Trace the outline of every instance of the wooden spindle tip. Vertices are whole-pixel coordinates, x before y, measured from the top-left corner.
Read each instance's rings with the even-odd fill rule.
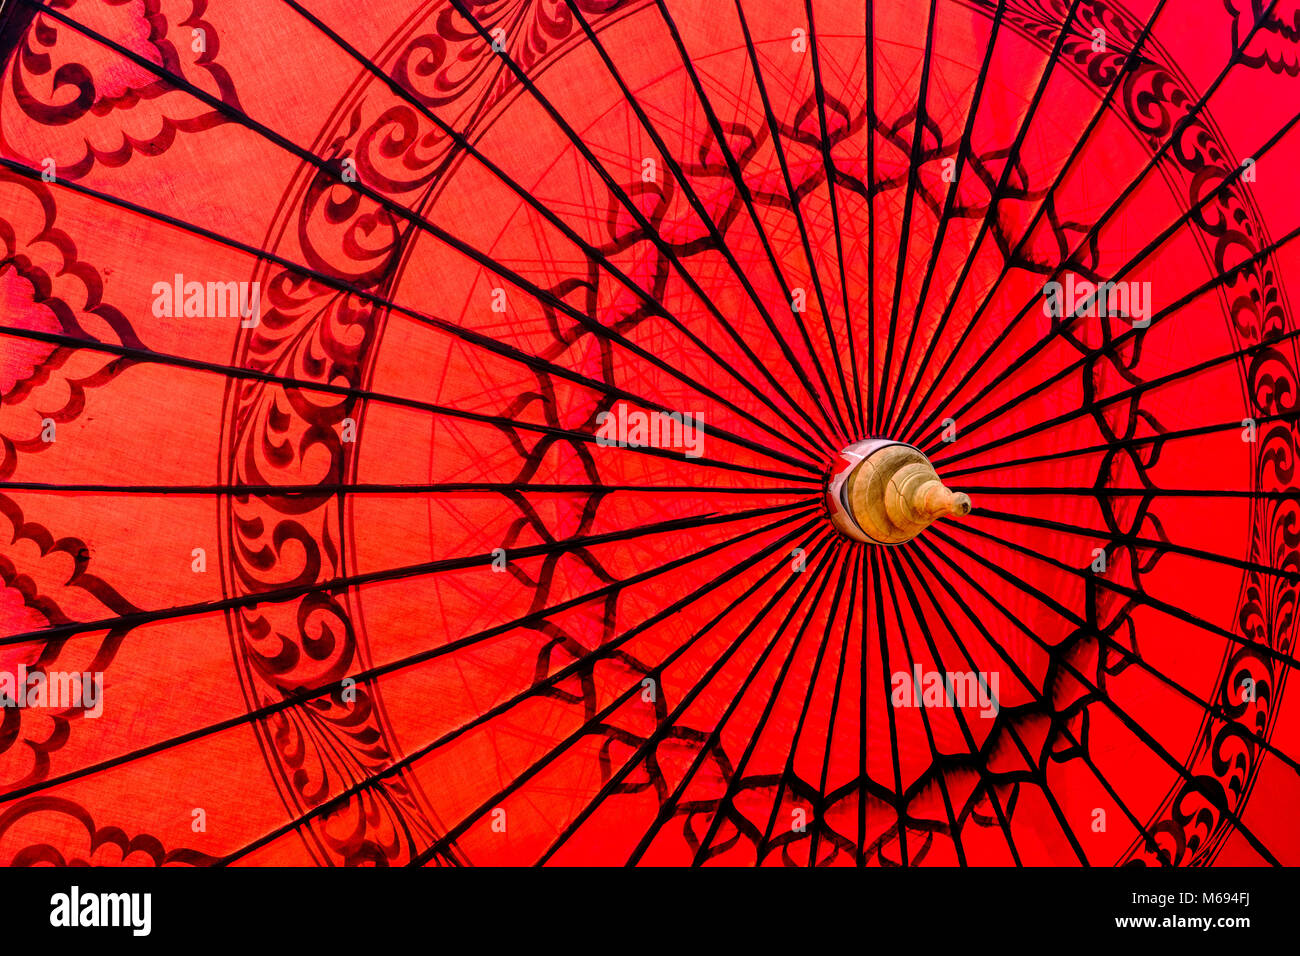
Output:
[[[962,517],[970,513],[973,504],[967,494],[953,491],[945,486],[926,456],[916,448],[900,443],[886,443],[867,453],[844,477],[846,513],[839,514],[835,519],[850,537],[882,544],[897,544],[911,539],[937,520],[946,517]]]

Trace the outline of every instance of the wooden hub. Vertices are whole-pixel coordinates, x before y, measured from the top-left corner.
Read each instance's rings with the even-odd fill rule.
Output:
[[[924,454],[912,445],[881,439],[870,439],[850,446],[840,453],[845,465],[831,477],[826,492],[832,521],[840,532],[851,539],[867,543],[894,545],[910,540],[940,517],[962,517],[972,510],[968,495],[953,492],[945,486]]]

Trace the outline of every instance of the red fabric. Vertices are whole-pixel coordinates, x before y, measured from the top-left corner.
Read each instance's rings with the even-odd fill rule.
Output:
[[[0,13],[0,622],[0,673],[102,674],[102,706],[5,706],[0,734],[0,859],[7,863],[346,864],[1259,864],[1299,862],[1295,709],[1283,706],[1297,623],[1295,245],[1300,87],[1295,3],[1060,0],[839,3],[578,0],[446,2],[23,0]],[[869,435],[914,442],[976,510],[897,548],[862,547],[834,535],[821,495],[840,448]],[[891,679],[914,671],[997,673],[999,708],[892,706]],[[1047,316],[1041,289],[1113,278],[1150,291],[1149,329],[1118,315]],[[694,415],[705,428],[640,448],[597,443],[602,424],[656,411]],[[243,283],[254,324],[207,295],[208,283]],[[206,291],[187,313],[185,282]]]

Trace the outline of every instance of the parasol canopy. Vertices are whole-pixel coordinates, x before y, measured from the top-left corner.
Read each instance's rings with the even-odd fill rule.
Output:
[[[0,7],[0,862],[11,864],[1263,865],[1299,863],[1300,723],[1283,705],[1294,654],[1300,557],[1296,411],[1300,13],[1294,0],[482,0],[11,0]]]

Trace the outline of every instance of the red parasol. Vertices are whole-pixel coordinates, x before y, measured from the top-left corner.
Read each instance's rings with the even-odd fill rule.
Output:
[[[922,0],[858,4],[831,0],[433,0],[358,5],[337,0],[14,0],[0,9],[0,696],[0,859],[7,863],[186,864],[1296,864],[1297,725],[1281,706],[1293,657],[1300,561],[1296,482],[1297,327],[1290,302],[1300,211],[1290,177],[1300,154],[1300,14],[1293,0]]]

